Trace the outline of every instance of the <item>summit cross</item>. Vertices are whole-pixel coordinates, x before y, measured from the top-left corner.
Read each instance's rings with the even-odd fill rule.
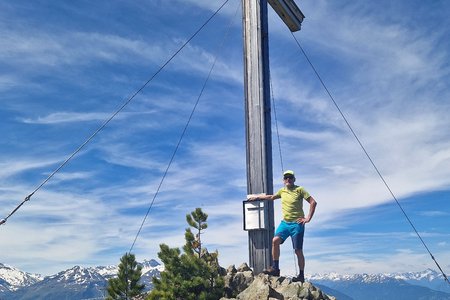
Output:
[[[273,193],[272,152],[271,124],[270,83],[268,35],[267,4],[268,2],[292,32],[300,30],[304,16],[293,0],[242,0],[244,52],[244,69],[246,137],[247,169],[247,194]],[[249,264],[257,275],[272,264],[272,240],[274,232],[274,220],[273,201],[268,201],[264,207],[264,214],[268,222],[263,229],[248,231],[249,257]]]

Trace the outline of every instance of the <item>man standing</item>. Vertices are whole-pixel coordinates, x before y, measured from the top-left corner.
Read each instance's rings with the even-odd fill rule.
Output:
[[[306,223],[310,222],[314,214],[317,203],[313,197],[302,187],[295,185],[295,173],[291,170],[287,170],[283,174],[284,187],[279,190],[275,195],[259,195],[250,197],[248,200],[275,200],[281,198],[282,214],[283,218],[275,233],[272,243],[273,266],[263,272],[267,275],[280,276],[279,262],[280,252],[280,245],[290,236],[292,240],[293,246],[297,257],[300,274],[291,281],[297,281],[304,282],[304,277],[305,259],[303,253],[303,241],[305,226]],[[309,203],[309,212],[306,218],[303,209],[303,199]]]

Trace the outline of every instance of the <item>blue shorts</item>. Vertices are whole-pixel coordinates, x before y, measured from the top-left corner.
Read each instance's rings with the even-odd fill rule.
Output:
[[[290,235],[292,240],[293,248],[296,249],[302,250],[303,246],[303,242],[304,232],[305,228],[303,224],[299,224],[296,222],[287,222],[283,220],[282,220],[275,233],[275,236],[279,236],[282,240],[282,244]]]

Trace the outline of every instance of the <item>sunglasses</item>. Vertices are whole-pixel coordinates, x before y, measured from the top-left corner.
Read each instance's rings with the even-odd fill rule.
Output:
[[[290,175],[286,175],[288,176],[284,176],[284,180],[289,179],[294,179],[294,176]]]

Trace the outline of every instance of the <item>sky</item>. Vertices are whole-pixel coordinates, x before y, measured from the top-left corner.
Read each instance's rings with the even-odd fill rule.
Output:
[[[152,200],[153,205],[132,249],[138,260],[157,258],[160,243],[179,248],[184,244],[185,216],[199,206],[209,215],[203,243],[211,251],[218,250],[220,263],[225,267],[248,262],[248,234],[243,230],[242,202],[247,195],[244,108],[242,18],[240,0],[229,0],[213,19],[176,55],[116,117],[0,227],[0,262],[28,272],[50,275],[77,265],[83,266],[114,265],[131,247]],[[158,71],[225,1],[221,0],[53,1],[18,1],[0,1],[0,219],[4,218],[28,195],[32,192]],[[450,274],[450,59],[448,1],[398,0],[394,1],[296,0],[306,17],[300,31],[294,34],[411,221],[446,274]],[[271,85],[275,107],[272,111],[273,183],[275,191],[282,186],[282,167],[296,171],[298,184],[306,188],[318,203],[315,215],[306,228],[304,247],[307,274],[324,273],[391,273],[438,269],[360,147],[309,65],[289,30],[269,6],[269,34]],[[296,273],[291,241],[281,246],[281,274],[290,275]],[[158,188],[197,100],[198,104],[158,193]],[[275,224],[281,220],[281,208],[278,200],[275,204]],[[214,63],[211,75],[202,94],[202,88]],[[276,125],[278,129],[281,151],[280,155]]]

